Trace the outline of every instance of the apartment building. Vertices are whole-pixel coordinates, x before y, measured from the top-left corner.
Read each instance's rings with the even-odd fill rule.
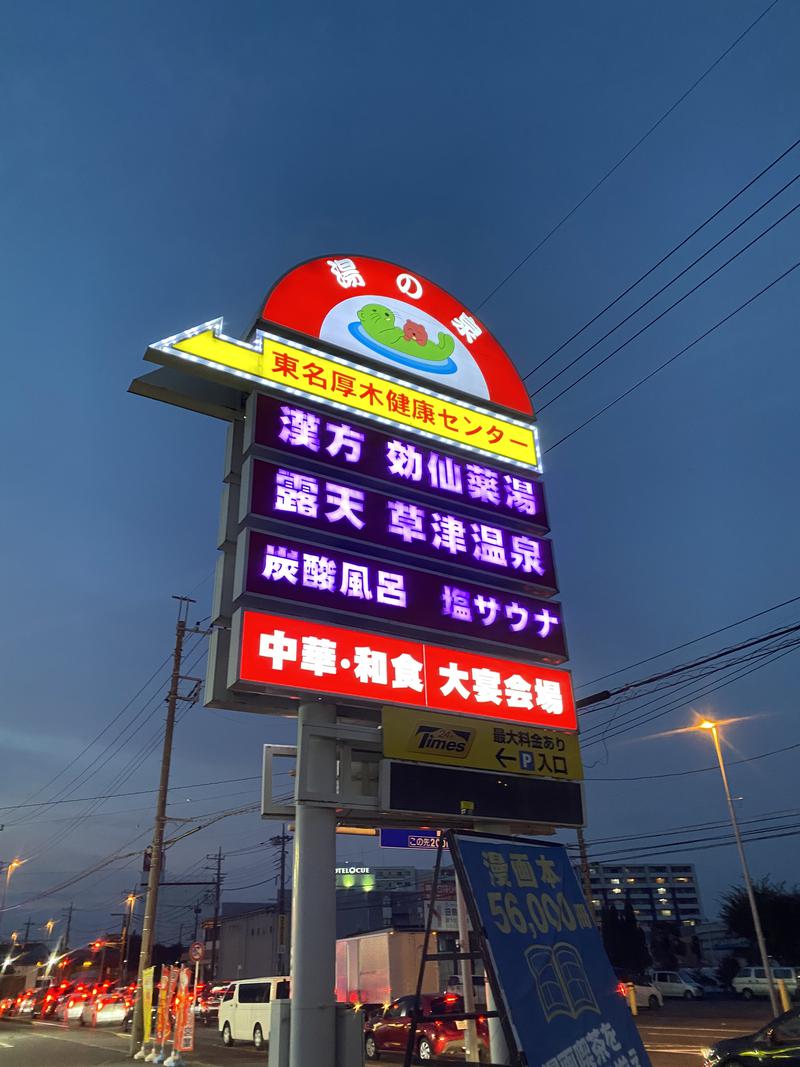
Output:
[[[629,900],[639,922],[645,928],[656,922],[676,922],[691,928],[704,919],[694,866],[687,864],[641,864],[629,863],[624,865],[590,864],[591,902],[598,913],[604,906],[613,906],[621,910]]]

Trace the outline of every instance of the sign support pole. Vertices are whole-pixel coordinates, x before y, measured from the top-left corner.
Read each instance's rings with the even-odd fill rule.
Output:
[[[335,794],[337,766],[335,740],[304,735],[304,725],[336,725],[336,705],[307,701],[299,705],[296,795],[296,819],[291,927],[291,984],[290,1067],[334,1067],[335,1049],[335,1008],[334,1004],[336,920],[335,897],[336,815],[334,806],[323,806],[301,798],[307,787],[317,794]]]
[[[456,899],[459,942],[459,952],[464,953],[469,952],[470,948],[469,928],[466,905],[460,881],[456,876]],[[460,966],[463,999],[465,1012],[472,1014],[475,1010],[475,1002],[472,972],[472,961],[468,959],[461,959]],[[479,1063],[476,1022],[474,1019],[467,1019],[465,1033],[466,1041],[466,1061],[470,1063]]]
[[[489,1033],[490,1055],[491,1064],[510,1064],[511,1058],[503,1028],[499,1018],[490,1014],[487,1020]],[[513,834],[513,829],[508,823],[494,823],[488,822],[480,826],[482,832],[507,836]],[[491,983],[487,977],[485,985],[487,1012],[497,1012],[498,1006]]]

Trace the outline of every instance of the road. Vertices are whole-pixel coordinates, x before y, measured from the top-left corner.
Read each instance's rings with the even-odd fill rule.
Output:
[[[636,1020],[654,1067],[701,1067],[700,1050],[720,1039],[754,1031],[770,1019],[770,1012],[767,1003],[722,1000],[703,1002],[670,1001],[658,1012],[642,1011]],[[0,1066],[5,1067],[106,1067],[127,1062],[128,1037],[113,1027],[96,1030],[47,1022],[23,1023],[0,1019]],[[265,1067],[266,1056],[247,1046],[223,1047],[215,1029],[200,1027],[197,1032],[196,1053],[184,1056],[188,1063],[201,1067],[244,1067],[257,1064]],[[386,1057],[381,1063],[393,1061]]]

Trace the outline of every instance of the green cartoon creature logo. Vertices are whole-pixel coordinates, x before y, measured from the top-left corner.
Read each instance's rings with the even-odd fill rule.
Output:
[[[397,324],[395,313],[383,304],[369,303],[357,311],[359,321],[349,324],[350,333],[368,347],[382,355],[405,365],[442,374],[454,373],[458,367],[451,357],[455,346],[454,338],[445,332],[439,332],[435,343],[429,336],[426,327],[409,319],[402,328]]]

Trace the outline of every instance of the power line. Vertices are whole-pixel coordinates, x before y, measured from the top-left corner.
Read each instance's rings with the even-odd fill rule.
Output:
[[[633,290],[714,220],[800,144],[800,139],[797,139],[770,163],[751,179],[723,204],[677,244],[675,245],[652,266],[555,349],[543,360],[523,376],[524,381],[538,371]]]
[[[643,665],[692,645],[713,637],[784,607],[800,601],[800,594],[731,623],[674,646],[661,652],[649,656],[603,675],[595,677],[581,684],[576,688],[583,689],[616,675]]]
[[[649,831],[644,834],[630,834],[604,838],[597,838],[586,842],[587,847],[596,848],[597,846],[635,841],[640,842],[666,836],[672,836],[689,831],[725,829],[730,827],[730,820],[716,820],[703,823],[683,825],[679,827],[674,827],[661,831]],[[781,809],[769,812],[739,820],[740,826],[748,826],[753,824],[790,818],[796,818],[800,813],[800,809]],[[577,846],[569,842],[567,848],[574,851]]]
[[[564,374],[673,285],[764,209],[800,178],[798,173],[748,215],[635,308],[536,389],[539,394]],[[695,288],[691,290],[616,349],[606,359],[610,358],[652,325],[714,276],[800,206],[796,205],[793,209],[766,229],[752,241],[699,283]],[[573,386],[569,386],[553,400],[561,396]],[[538,407],[541,412],[552,401]]]
[[[745,29],[661,115],[632,146],[552,228],[538,243],[477,305],[477,309],[482,308],[549,240],[591,197],[619,168],[711,73],[743,39],[776,5],[779,0],[772,0],[756,19],[748,25]]]
[[[800,208],[800,201],[763,230],[711,272],[699,281],[695,285],[595,364],[538,408],[539,415],[548,407],[560,399],[640,336],[656,323],[712,279],[765,236]],[[563,369],[567,370],[582,358],[582,353]],[[560,371],[548,384],[556,379],[564,371]]]
[[[618,688],[609,691],[606,700],[618,695],[661,681],[667,680],[671,678],[710,664],[739,652],[800,631],[800,623],[785,627],[782,627],[699,658],[644,678],[626,683]],[[582,713],[582,717],[604,710],[599,703],[587,709]],[[711,670],[722,669],[722,667],[716,667]]]
[[[666,772],[636,776],[614,777],[589,777],[584,780],[595,782],[612,782],[617,783],[631,781],[646,781],[687,776],[717,770],[719,765],[715,764],[704,767],[672,772]],[[750,757],[734,760],[727,760],[725,764],[729,767],[746,764],[777,755],[796,750],[800,747],[800,743],[796,743]]]
[[[628,711],[628,715],[624,722],[615,722],[624,701],[620,700],[613,708],[611,718],[605,722],[593,725],[582,736],[584,747],[599,741],[605,741],[662,717],[675,709],[682,707],[702,696],[718,690],[756,670],[769,665],[800,646],[796,641],[786,650],[781,646],[758,654],[752,653],[725,667],[730,673],[699,689],[694,688],[695,680],[680,682],[674,692],[665,698],[657,696]],[[749,665],[755,657],[758,661],[753,668]],[[609,730],[615,726],[615,732],[609,736]],[[683,690],[680,696],[676,696],[679,690]]]
[[[684,347],[592,415],[549,447],[549,453],[597,419],[688,351],[738,314],[784,279],[800,266],[799,260],[790,267],[745,301]]]
[[[660,856],[669,854],[691,852],[729,846],[736,841],[732,833],[711,838],[692,838],[681,841],[645,847],[641,849],[634,847],[603,853],[599,856],[593,857],[591,861],[596,863],[609,862],[623,863],[627,859],[645,859],[654,855]],[[787,827],[774,831],[761,831],[757,830],[742,833],[742,839],[747,842],[754,843],[791,837],[800,836],[800,828]]]
[[[740,670],[734,676],[698,691],[688,696],[683,696],[662,710],[657,710],[655,714],[651,714],[633,723],[626,724],[607,737],[592,739],[589,744],[598,743],[598,740],[606,741],[625,733],[636,727],[660,718],[679,707],[683,707],[693,699],[715,692],[768,665],[797,650],[800,645],[796,645],[791,648],[776,655],[772,659],[755,665],[745,670]]]

